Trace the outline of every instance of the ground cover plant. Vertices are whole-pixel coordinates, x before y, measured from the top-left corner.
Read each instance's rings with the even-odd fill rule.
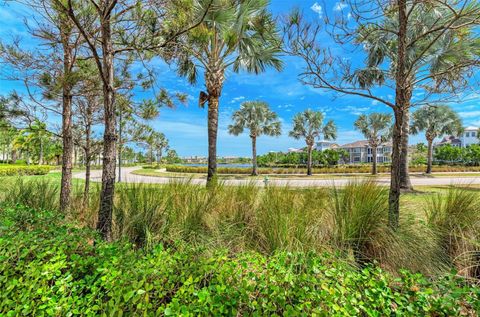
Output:
[[[433,316],[476,315],[480,310],[480,289],[453,275],[440,276],[433,282],[419,274],[400,271],[396,277],[373,265],[360,268],[327,253],[276,251],[267,256],[253,251],[231,254],[224,250],[211,251],[202,247],[194,247],[179,243],[157,245],[148,250],[136,248],[131,244],[122,241],[110,243],[99,240],[92,230],[79,228],[78,224],[70,222],[57,212],[44,211],[19,205],[0,209],[0,307],[0,312],[6,316],[27,315],[137,316],[180,315],[186,316],[209,315],[277,315],[364,316]]]
[[[64,315],[68,312],[83,315],[114,315],[121,311],[126,315],[256,315],[291,315],[308,314],[350,316],[367,315],[430,316],[476,315],[479,311],[479,291],[477,287],[480,210],[480,197],[475,188],[444,188],[433,194],[410,194],[406,196],[399,231],[392,231],[388,225],[388,190],[371,182],[353,182],[344,188],[302,189],[268,186],[264,188],[248,185],[238,187],[218,185],[209,189],[186,182],[172,182],[166,185],[124,184],[117,185],[113,219],[113,241],[104,242],[94,233],[99,187],[93,185],[89,202],[82,202],[82,182],[75,183],[71,212],[59,214],[58,175],[27,178],[3,177],[0,186],[0,287],[2,296],[0,312],[7,314]]]

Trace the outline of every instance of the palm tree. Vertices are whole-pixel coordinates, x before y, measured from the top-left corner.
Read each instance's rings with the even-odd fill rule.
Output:
[[[312,152],[316,137],[317,139],[322,133],[325,140],[332,140],[336,139],[337,129],[335,123],[331,120],[324,124],[324,114],[321,112],[308,109],[303,112],[296,114],[293,119],[293,126],[292,131],[290,131],[288,135],[296,139],[305,139],[307,146],[307,175],[312,175]]]
[[[283,64],[279,58],[280,51],[280,41],[274,20],[268,10],[269,0],[242,1],[234,0],[199,0],[195,10],[193,20],[203,20],[199,26],[187,34],[184,40],[182,52],[178,58],[178,74],[187,77],[192,84],[196,82],[199,68],[204,70],[206,92],[200,92],[199,104],[203,107],[208,101],[208,171],[207,184],[210,184],[216,173],[217,164],[216,159],[219,101],[225,79],[226,71],[230,69],[236,72],[243,70],[252,73],[258,74],[265,71],[268,66],[280,70]],[[209,9],[205,15],[205,8]]]
[[[368,141],[369,145],[372,149],[372,175],[377,175],[377,148],[383,143],[387,141],[391,137],[392,117],[390,114],[380,113],[371,113],[368,115],[360,115],[354,123],[355,128],[361,132]]]
[[[270,110],[269,106],[266,102],[258,101],[249,101],[243,103],[239,109],[232,116],[233,124],[229,126],[229,133],[237,136],[243,132],[245,128],[249,130],[252,143],[252,175],[254,176],[258,175],[257,168],[256,140],[260,135],[277,136],[281,135],[281,124],[276,113]]]
[[[154,142],[153,147],[156,152],[157,159],[157,163],[160,164],[162,159],[163,150],[168,150],[169,145],[169,141],[163,133],[156,133]]]
[[[433,143],[434,139],[443,135],[450,134],[458,135],[461,134],[463,129],[461,120],[458,114],[448,106],[444,105],[427,105],[414,112],[412,118],[411,131],[413,134],[417,134],[422,131],[424,131],[428,146],[427,157],[427,168],[426,173],[430,175],[432,171]]]
[[[49,142],[51,134],[46,128],[46,124],[39,120],[35,120],[26,130],[27,134],[26,137],[26,141],[34,146],[34,148],[38,149],[38,165],[42,165],[44,162],[44,157],[45,149],[47,142]]]

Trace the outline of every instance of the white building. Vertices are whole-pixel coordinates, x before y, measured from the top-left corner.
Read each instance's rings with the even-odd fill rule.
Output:
[[[461,142],[461,147],[466,147],[473,144],[477,144],[479,143],[478,132],[479,128],[477,127],[467,127],[466,129],[465,127],[463,134],[459,138]]]
[[[373,156],[372,149],[369,144],[368,140],[362,140],[347,144],[341,146],[341,148],[346,150],[349,154],[349,159],[345,163],[349,164],[364,163],[371,163],[373,160]],[[389,142],[379,145],[377,151],[377,163],[387,163],[391,162],[392,144]]]
[[[479,128],[477,127],[466,127],[462,135],[457,137],[455,136],[446,136],[439,142],[435,144],[435,147],[449,144],[453,146],[462,147],[466,147],[473,144],[478,144],[480,143],[480,139],[478,138],[479,132]]]
[[[291,153],[300,153],[304,152],[303,149],[292,148],[288,148],[288,152]]]
[[[329,149],[334,149],[339,147],[338,144],[331,142],[332,141],[321,140],[316,143],[315,150],[319,151],[323,151]]]

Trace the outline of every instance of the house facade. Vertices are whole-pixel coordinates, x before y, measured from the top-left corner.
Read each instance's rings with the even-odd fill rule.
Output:
[[[329,149],[338,149],[339,147],[339,145],[333,142],[324,140],[323,140],[316,142],[315,149],[315,150],[319,151],[323,151]]]
[[[349,156],[348,155],[349,160],[343,163],[350,164],[371,163],[373,160],[372,148],[370,146],[368,140],[362,140],[340,146],[340,147],[348,152]],[[377,148],[377,163],[387,163],[391,162],[392,144],[390,143],[384,143]]]
[[[479,127],[468,127],[464,129],[463,135],[457,136],[446,136],[439,142],[434,145],[436,147],[445,145],[450,144],[451,146],[462,147],[466,147],[473,144],[480,144],[479,133]]]

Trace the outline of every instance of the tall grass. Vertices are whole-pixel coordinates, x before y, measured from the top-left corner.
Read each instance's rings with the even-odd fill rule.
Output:
[[[207,189],[184,181],[176,181],[166,185],[124,184],[117,186],[114,204],[113,231],[115,239],[127,239],[139,247],[148,249],[159,243],[170,244],[186,243],[205,247],[207,250],[226,249],[233,253],[252,250],[267,254],[278,250],[289,251],[326,251],[338,253],[348,260],[355,261],[361,266],[375,261],[393,273],[403,268],[432,275],[448,270],[454,264],[463,275],[478,276],[480,229],[480,195],[468,189],[450,189],[446,195],[434,195],[425,204],[425,218],[417,210],[402,210],[400,230],[392,231],[388,226],[388,194],[385,188],[372,182],[352,182],[343,188],[321,189],[299,189],[271,186],[261,188],[252,184],[241,186],[226,186],[219,184]],[[58,183],[46,180],[31,180],[19,179],[8,186],[1,197],[3,203],[12,204],[20,203],[39,209],[53,210],[58,208]],[[99,196],[98,184],[92,187],[90,199],[87,205],[83,203],[83,187],[79,185],[74,187],[73,209],[69,217],[84,225],[95,227]]]
[[[455,187],[451,187],[445,195],[434,194],[425,204],[425,212],[428,224],[435,232],[439,239],[439,245],[447,256],[450,263],[456,267],[462,275],[480,277],[480,198],[478,193],[467,188]]]
[[[2,188],[3,190],[3,201],[9,204],[20,204],[32,207],[36,209],[49,210],[55,210],[59,208],[59,184],[48,179],[44,178],[29,180],[22,177],[18,177],[7,184],[3,184]]]

